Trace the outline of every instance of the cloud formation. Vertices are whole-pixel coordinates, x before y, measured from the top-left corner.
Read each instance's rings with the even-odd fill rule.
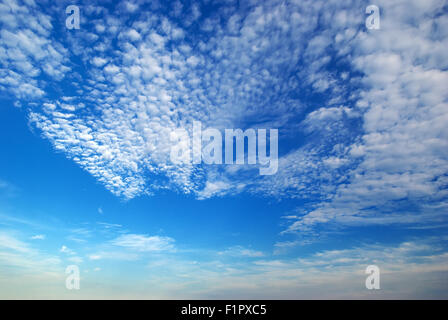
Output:
[[[115,195],[128,199],[145,194],[153,194],[167,189],[194,195],[200,199],[246,192],[259,196],[299,199],[306,202],[303,213],[287,227],[287,232],[305,231],[321,223],[347,225],[395,223],[433,223],[444,219],[447,207],[447,98],[444,85],[447,81],[447,17],[444,1],[377,1],[382,11],[381,30],[366,30],[363,4],[356,1],[272,1],[238,4],[231,1],[219,4],[211,11],[203,10],[202,3],[164,5],[146,1],[111,3],[106,6],[89,2],[82,3],[81,30],[67,30],[58,12],[64,12],[63,3],[36,3],[29,1],[3,0],[0,7],[3,19],[0,37],[0,90],[13,95],[29,111],[29,120],[54,147],[94,176]],[[169,133],[177,128],[191,129],[193,121],[202,121],[204,125],[220,128],[279,128],[281,145],[278,174],[268,177],[258,177],[246,166],[225,167],[176,165],[169,161]]]

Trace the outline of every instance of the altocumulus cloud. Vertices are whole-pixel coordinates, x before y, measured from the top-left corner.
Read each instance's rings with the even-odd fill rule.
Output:
[[[126,199],[170,189],[204,198],[245,192],[276,198],[295,198],[305,200],[309,207],[286,228],[286,232],[302,232],[324,222],[351,225],[430,222],[442,220],[447,209],[448,128],[447,93],[444,86],[448,81],[446,52],[448,23],[444,1],[376,1],[382,11],[381,30],[369,31],[364,27],[365,5],[356,1],[272,1],[240,4],[230,1],[216,5],[216,10],[206,11],[200,2],[188,5],[157,6],[148,2],[118,2],[105,6],[81,0],[82,25],[80,30],[66,30],[61,15],[67,2],[1,1],[2,27],[0,34],[0,90],[10,93],[26,107],[30,121],[54,147],[94,176],[111,192]],[[280,129],[280,143],[304,135],[298,142],[284,144],[280,151],[279,170],[276,175],[262,178],[245,166],[225,167],[174,165],[169,160],[169,133],[179,127],[190,129],[194,120],[216,128],[261,127]],[[128,234],[115,242],[142,249],[166,245],[167,240]],[[413,204],[406,213],[396,212],[402,200]]]

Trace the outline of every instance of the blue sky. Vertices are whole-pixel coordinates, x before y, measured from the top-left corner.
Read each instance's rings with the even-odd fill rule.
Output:
[[[448,94],[446,88],[448,81],[448,22],[446,1],[374,1],[381,11],[381,29],[366,30],[365,1],[65,1],[1,0],[0,5],[0,147],[0,298],[446,298],[448,285],[447,217],[448,203]],[[275,175],[261,175],[250,165],[173,164],[170,160],[169,132],[182,127],[190,133],[195,120],[210,128],[278,129],[279,161]],[[365,289],[365,267],[374,264],[381,269],[381,291]],[[81,270],[81,290],[65,289],[65,267],[76,264]],[[65,26],[67,5],[80,7],[80,29],[69,29]]]

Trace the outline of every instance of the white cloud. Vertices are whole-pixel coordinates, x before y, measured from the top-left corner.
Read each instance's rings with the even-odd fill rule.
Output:
[[[256,258],[265,256],[264,255],[264,253],[260,251],[258,251],[240,246],[236,246],[228,248],[224,251],[219,252],[218,254],[223,255],[237,256],[244,257]]]
[[[149,264],[153,277],[150,279],[152,286],[165,293],[178,298],[193,297],[198,298],[210,296],[221,299],[250,297],[254,299],[284,299],[299,298],[312,299],[316,298],[345,299],[370,299],[375,298],[390,299],[402,297],[411,298],[424,297],[437,292],[446,295],[443,282],[435,281],[448,272],[446,261],[448,257],[440,241],[447,241],[440,238],[428,238],[402,242],[395,245],[366,244],[350,248],[319,251],[299,258],[275,259],[267,257],[255,259],[250,263],[241,264],[239,259],[228,261],[197,262],[179,259],[162,259]],[[380,268],[381,278],[381,289],[374,292],[365,289],[366,267],[374,263]],[[418,282],[420,290],[416,291],[415,287]]]
[[[101,67],[107,63],[107,60],[103,58],[99,57],[95,57],[92,61],[93,64],[97,67]]]
[[[46,253],[36,249],[30,244],[21,240],[14,234],[0,231],[0,267],[2,270],[3,275],[12,273],[12,271],[21,273],[23,276],[31,274],[41,273],[42,275],[55,274],[60,266],[61,261],[58,257],[46,254]],[[0,279],[1,282],[5,279]]]
[[[35,235],[30,238],[33,240],[43,240],[47,237],[45,235],[41,234],[37,235]]]
[[[23,253],[27,253],[31,252],[31,248],[25,243],[19,240],[12,236],[5,233],[0,233],[0,247],[6,249],[15,251]]]
[[[12,92],[16,96],[21,99],[32,99],[39,98],[45,95],[45,91],[40,86],[41,84],[35,78],[43,72],[56,80],[61,80],[70,69],[65,64],[67,50],[59,43],[50,41],[48,38],[53,27],[49,16],[43,13],[35,13],[36,9],[36,5],[32,3],[25,3],[21,1],[8,2],[3,2],[2,9],[2,21],[6,22],[2,27],[0,34],[0,73],[3,79],[0,85],[0,90]],[[8,77],[3,73],[9,73]]]
[[[63,245],[60,249],[59,252],[64,253],[70,255],[74,255],[77,253],[75,252],[71,249],[70,250],[67,246]]]
[[[80,264],[84,261],[83,260],[81,257],[75,256],[73,257],[71,257],[67,258],[67,260],[76,264]]]
[[[323,203],[290,226],[289,231],[301,230],[318,223],[334,223],[351,225],[368,224],[428,223],[441,219],[443,210],[447,205],[446,180],[445,176],[448,165],[446,157],[448,131],[442,123],[446,122],[448,96],[442,84],[448,81],[448,74],[440,61],[439,44],[448,41],[446,35],[431,33],[425,25],[430,21],[436,25],[442,22],[435,17],[442,7],[441,2],[434,1],[422,6],[420,2],[401,3],[385,1],[378,4],[388,15],[382,19],[381,32],[361,32],[353,39],[356,49],[353,58],[354,67],[366,75],[361,79],[364,88],[360,90],[360,98],[357,103],[363,115],[363,135],[350,148],[349,157],[360,160],[359,164],[347,173],[349,180],[337,188],[330,196],[331,201]],[[410,212],[399,213],[399,202],[407,199],[416,205]],[[331,166],[339,168],[340,160],[334,157],[323,160]],[[411,20],[422,21],[416,25],[411,24]]]
[[[133,253],[118,251],[109,250],[107,251],[100,251],[93,254],[88,255],[89,260],[94,260],[92,261],[101,260],[112,260],[127,261],[131,261],[138,260],[139,258],[138,254]]]
[[[30,120],[54,146],[99,180],[110,192],[128,199],[169,189],[194,194],[200,199],[245,191],[268,196],[306,199],[314,203],[304,216],[292,222],[287,231],[294,232],[321,223],[359,224],[380,223],[413,223],[440,220],[447,205],[446,179],[447,157],[447,94],[444,85],[447,81],[447,19],[443,12],[443,1],[378,1],[382,11],[381,30],[367,31],[364,27],[365,16],[358,2],[320,1],[293,3],[272,1],[248,6],[246,12],[235,12],[230,2],[224,13],[204,18],[199,5],[185,7],[178,1],[169,16],[146,14],[137,10],[137,4],[125,3],[117,9],[128,14],[135,13],[132,25],[127,25],[123,16],[99,7],[89,7],[85,14],[105,14],[103,22],[92,18],[92,30],[78,37],[69,36],[66,41],[55,39],[51,18],[47,14],[30,15],[30,7],[19,1],[13,15],[10,1],[2,7],[5,25],[0,34],[0,89],[11,93],[20,99],[38,99],[43,108],[30,109]],[[172,165],[168,159],[170,144],[167,138],[173,129],[183,127],[189,130],[193,119],[218,128],[235,127],[249,123],[254,126],[279,128],[282,139],[305,134],[305,139],[282,153],[277,174],[270,177],[255,177],[246,170],[221,170],[207,166]],[[45,98],[48,83],[66,76],[78,93],[73,101],[51,101]],[[67,73],[76,57],[92,68],[80,73]],[[397,202],[407,199],[416,205],[412,211],[401,215],[397,210]],[[197,23],[205,39],[185,39],[193,22]],[[181,26],[170,16],[188,15]],[[39,80],[38,74],[49,78],[44,81]]]
[[[134,29],[130,29],[125,32],[121,33],[120,36],[124,37],[132,41],[136,41],[141,39],[139,32],[138,32]]]
[[[155,236],[151,236],[136,234],[127,234],[118,237],[111,242],[113,245],[130,249],[143,252],[148,252],[169,251],[174,249],[174,239],[169,237]]]

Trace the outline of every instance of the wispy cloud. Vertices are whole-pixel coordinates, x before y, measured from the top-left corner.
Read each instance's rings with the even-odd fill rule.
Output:
[[[47,237],[46,236],[42,234],[37,234],[39,235],[35,235],[30,238],[33,240],[43,240]]]
[[[64,245],[60,248],[59,252],[60,251],[62,253],[70,255],[75,255],[76,253],[76,252]]]
[[[145,252],[151,252],[168,251],[174,249],[174,239],[168,237],[156,236],[152,236],[137,234],[126,234],[119,237],[111,241],[113,245],[126,248],[133,250]]]
[[[31,250],[27,244],[19,240],[14,237],[7,234],[0,234],[0,247],[7,249],[9,249],[23,253],[27,253],[31,252]]]
[[[264,256],[264,254],[262,251],[258,251],[240,246],[234,246],[218,253],[220,255],[227,255],[234,256],[255,258]]]
[[[60,267],[61,262],[57,255],[51,255],[37,249],[32,245],[24,240],[14,233],[11,233],[0,231],[0,267],[4,273],[9,273],[14,272],[26,274],[41,272],[44,274],[57,272]]]

